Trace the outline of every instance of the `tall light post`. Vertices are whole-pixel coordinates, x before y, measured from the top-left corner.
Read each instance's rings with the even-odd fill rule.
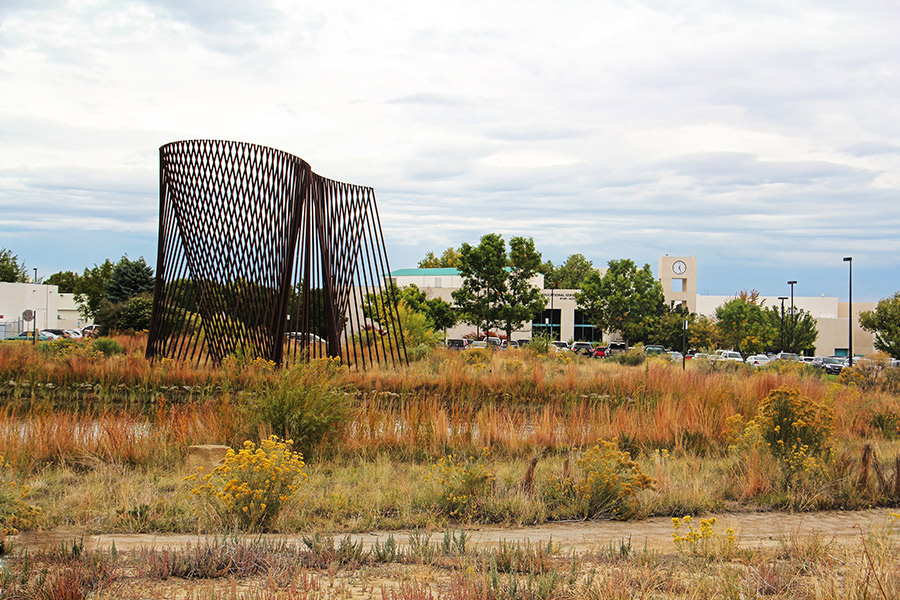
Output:
[[[851,368],[853,365],[853,323],[852,300],[852,257],[844,257],[843,261],[848,263],[849,271],[848,320],[848,363]]]
[[[686,318],[683,322],[683,337],[682,360],[682,365],[683,371],[685,370],[686,358],[685,353],[686,355],[686,340],[689,322]]]
[[[33,324],[34,322],[33,335],[33,345],[37,346],[36,345],[38,335],[37,322],[37,310],[35,307],[34,312],[34,319]],[[38,268],[34,267],[34,284],[37,284],[37,269]],[[36,308],[36,302],[35,305]]]
[[[787,282],[791,287],[791,308],[790,313],[791,317],[790,344],[790,352],[794,354],[794,337],[795,327],[794,294],[794,286],[797,282],[796,280],[792,280]]]
[[[784,303],[789,297],[777,297],[781,302],[781,311],[780,334],[780,342],[779,351],[782,352],[784,351]]]

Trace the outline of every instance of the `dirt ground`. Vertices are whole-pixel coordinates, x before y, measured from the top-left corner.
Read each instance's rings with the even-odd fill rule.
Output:
[[[565,553],[597,551],[630,539],[631,545],[637,551],[646,549],[665,553],[674,551],[672,519],[666,517],[657,517],[638,521],[619,522],[611,521],[570,522],[518,528],[497,528],[491,527],[467,528],[473,546],[488,546],[502,542],[528,542],[543,544],[551,540]],[[885,528],[889,521],[889,510],[881,508],[859,511],[827,511],[808,513],[766,512],[706,514],[717,518],[716,530],[722,532],[729,527],[735,530],[739,546],[756,548],[773,546],[791,537],[823,536],[834,543],[857,543],[864,532]],[[86,549],[108,549],[114,545],[118,551],[129,551],[144,548],[164,549],[190,546],[213,536],[195,535],[115,534],[87,535],[78,529],[60,529],[51,531],[25,532],[9,539],[15,549],[32,551],[57,547],[83,538]],[[408,532],[379,532],[350,535],[354,541],[362,541],[367,548],[376,542],[384,542],[391,533],[400,544],[405,544]],[[267,535],[272,539],[281,539],[299,544],[303,541],[299,535]],[[434,532],[432,542],[439,542],[442,532]]]

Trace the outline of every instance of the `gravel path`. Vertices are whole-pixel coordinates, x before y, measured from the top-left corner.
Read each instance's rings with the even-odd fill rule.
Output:
[[[755,513],[726,513],[710,515],[717,518],[716,531],[723,532],[729,527],[735,530],[739,545],[745,547],[765,547],[779,544],[781,540],[819,536],[836,543],[857,542],[862,534],[871,531],[881,531],[890,526],[889,510],[882,508],[858,511],[826,511],[810,513],[763,512]],[[565,552],[576,551],[580,552],[604,550],[612,545],[617,548],[621,540],[630,540],[632,548],[668,552],[674,549],[672,539],[672,519],[665,517],[656,517],[638,521],[624,522],[604,521],[557,523],[533,527],[511,528],[470,528],[471,544],[478,546],[517,541],[543,544],[552,539]],[[108,549],[114,544],[118,550],[127,551],[143,548],[173,548],[190,546],[213,536],[182,535],[125,534],[85,535],[78,529],[61,529],[49,531],[24,533],[10,538],[14,549],[32,551],[57,547],[83,538],[86,549]],[[408,531],[352,534],[352,538],[369,546],[378,541],[383,541],[392,533],[398,542],[406,543]],[[301,544],[303,539],[299,535],[269,535],[265,537]],[[900,523],[893,523],[893,535],[900,540]],[[432,542],[440,542],[443,532],[432,533]]]

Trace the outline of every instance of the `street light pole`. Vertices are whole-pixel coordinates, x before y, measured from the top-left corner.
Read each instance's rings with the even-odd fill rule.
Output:
[[[791,287],[791,312],[790,351],[792,353],[794,353],[794,347],[795,341],[794,337],[795,331],[795,322],[794,299],[794,286],[797,282],[796,280],[792,280],[787,282]]]
[[[33,345],[36,346],[37,336],[38,338],[37,319],[37,311],[35,303],[34,316],[33,339]],[[38,268],[34,267],[34,284],[37,284],[37,269]]]
[[[781,317],[780,321],[779,342],[779,352],[784,352],[784,302],[788,297],[777,297],[781,302]]]
[[[851,368],[853,365],[853,323],[852,300],[852,257],[844,257],[842,261],[848,262],[849,272],[848,319],[848,363]]]
[[[686,338],[688,327],[688,321],[686,318],[683,322],[683,334],[682,365],[683,371],[685,370],[686,356],[685,358],[686,350]]]

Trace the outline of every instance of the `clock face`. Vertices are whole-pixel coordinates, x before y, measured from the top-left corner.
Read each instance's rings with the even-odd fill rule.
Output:
[[[687,267],[684,261],[679,260],[673,263],[672,268],[675,273],[679,275],[685,273]]]

